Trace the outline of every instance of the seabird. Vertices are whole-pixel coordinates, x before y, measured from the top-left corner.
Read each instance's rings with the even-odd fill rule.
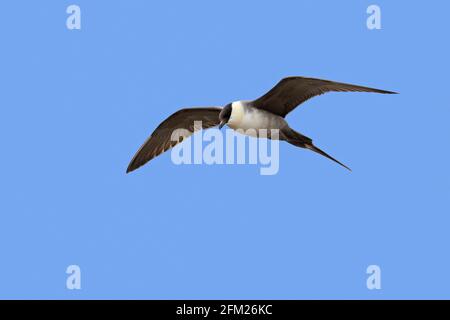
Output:
[[[171,141],[172,132],[177,129],[186,129],[191,135],[200,128],[194,128],[194,121],[201,121],[203,129],[219,126],[220,130],[225,124],[235,130],[239,129],[253,133],[258,133],[260,129],[265,129],[267,133],[272,129],[278,129],[279,135],[278,139],[289,143],[295,146],[308,149],[328,158],[349,170],[352,170],[314,145],[312,139],[292,129],[285,119],[286,115],[299,105],[311,98],[329,92],[372,92],[384,94],[396,94],[396,92],[388,91],[356,85],[319,79],[294,76],[285,78],[280,81],[270,90],[258,99],[251,101],[236,101],[228,104],[224,107],[187,108],[179,110],[162,122],[134,155],[126,171],[128,173],[140,167],[155,157],[166,151],[182,141],[182,137],[177,141]]]

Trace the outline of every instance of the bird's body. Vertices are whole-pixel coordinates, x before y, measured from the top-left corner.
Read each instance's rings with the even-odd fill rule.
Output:
[[[249,101],[237,101],[230,104],[232,109],[230,118],[228,121],[227,125],[231,128],[247,135],[257,137],[262,130],[280,130],[288,127],[288,125],[284,118],[266,111],[253,107]]]
[[[332,160],[350,170],[349,168],[314,145],[311,139],[292,129],[285,120],[286,115],[299,105],[311,98],[331,91],[340,92],[371,92],[387,94],[393,94],[394,92],[361,86],[313,78],[297,77],[286,77],[264,95],[254,101],[236,101],[221,108],[217,107],[195,108],[182,109],[172,115],[162,122],[137,152],[131,161],[127,169],[127,173],[135,170],[149,161],[182,141],[184,137],[174,140],[172,135],[176,129],[183,129],[192,135],[197,129],[193,123],[200,120],[204,129],[218,126],[222,128],[225,124],[237,131],[252,136],[283,140],[295,146],[308,149]],[[271,135],[271,130],[277,130],[277,135]]]

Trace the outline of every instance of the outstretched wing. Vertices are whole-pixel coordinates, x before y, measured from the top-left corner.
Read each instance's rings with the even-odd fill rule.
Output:
[[[205,129],[219,125],[219,114],[222,108],[211,107],[207,108],[189,108],[180,110],[170,116],[160,124],[135,154],[127,169],[127,173],[128,173],[140,167],[152,159],[183,141],[184,138],[191,135],[200,128],[194,127],[194,121],[201,121],[202,125],[201,127]],[[171,141],[172,133],[178,129],[185,129],[189,134],[182,136],[181,135],[177,141]]]
[[[331,91],[340,92],[371,92],[387,94],[395,94],[396,92],[388,91],[350,84],[342,83],[319,79],[300,77],[288,77],[283,79],[273,88],[261,97],[253,101],[252,104],[256,107],[284,117],[300,104],[311,98]]]

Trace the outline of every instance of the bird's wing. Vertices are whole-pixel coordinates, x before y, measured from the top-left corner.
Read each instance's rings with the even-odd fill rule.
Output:
[[[219,125],[219,114],[222,108],[211,107],[206,108],[193,108],[181,109],[170,116],[159,125],[136,153],[130,163],[127,169],[127,173],[132,171],[138,168],[157,156],[183,141],[183,139],[191,135],[200,128],[194,127],[194,121],[201,121],[202,126],[200,127],[205,129]],[[183,129],[187,133],[178,137],[176,141],[172,141],[172,135],[176,129]]]
[[[253,101],[252,104],[256,107],[284,117],[300,104],[311,98],[331,91],[342,92],[371,92],[387,94],[394,94],[395,92],[388,91],[355,85],[324,80],[312,78],[298,77],[288,77],[283,79],[274,87],[261,97]]]

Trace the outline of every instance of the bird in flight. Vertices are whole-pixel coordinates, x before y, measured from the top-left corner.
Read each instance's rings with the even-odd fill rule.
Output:
[[[172,142],[171,137],[174,130],[184,129],[191,135],[200,128],[194,128],[194,121],[201,121],[204,129],[219,126],[220,129],[225,125],[235,130],[242,129],[244,133],[249,132],[256,137],[262,128],[267,132],[274,129],[279,131],[278,139],[289,143],[295,146],[308,149],[328,158],[349,170],[351,169],[314,145],[311,138],[305,136],[291,128],[285,119],[286,115],[299,105],[311,98],[329,92],[370,92],[386,94],[395,94],[396,92],[388,91],[356,85],[312,78],[294,76],[285,78],[280,81],[270,90],[258,99],[251,101],[237,101],[230,103],[223,107],[188,108],[179,110],[162,122],[134,155],[126,171],[128,173],[142,166],[152,159],[178,144],[184,139]]]

